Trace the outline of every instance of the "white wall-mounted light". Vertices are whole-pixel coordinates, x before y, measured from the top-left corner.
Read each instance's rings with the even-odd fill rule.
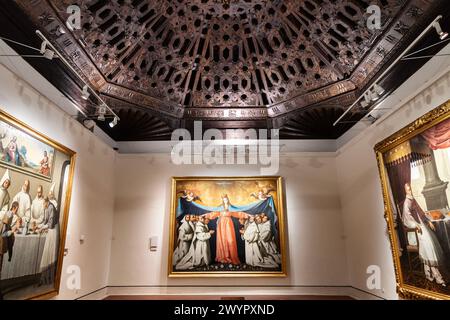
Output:
[[[110,127],[113,128],[118,124],[118,119],[119,118],[115,117],[114,118],[109,124]]]
[[[378,95],[381,95],[385,93],[385,89],[379,85],[378,84],[374,84],[373,89]]]
[[[40,53],[46,58],[49,60],[52,60],[54,58],[55,54],[55,52],[47,47],[48,46],[48,42],[44,40],[41,45]]]
[[[88,100],[90,96],[89,89],[87,85],[86,84],[83,88],[83,89],[82,93],[81,98],[85,100]]]
[[[447,38],[448,37],[448,33],[443,31],[439,22],[440,21],[434,21],[433,26],[435,29],[441,40],[443,40]]]

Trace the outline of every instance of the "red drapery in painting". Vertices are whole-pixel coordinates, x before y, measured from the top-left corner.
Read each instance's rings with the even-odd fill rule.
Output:
[[[411,182],[411,164],[409,160],[405,160],[407,161],[398,162],[394,165],[388,166],[387,170],[390,184],[394,199],[395,204],[399,206],[403,203],[406,195],[404,185]],[[402,210],[402,208],[399,209]]]
[[[442,122],[423,132],[421,135],[427,142],[430,148],[433,150],[449,148],[450,146],[450,118]]]
[[[399,226],[403,225],[401,216],[403,211],[403,203],[405,199],[406,195],[405,188],[404,189],[405,184],[411,182],[411,163],[409,159],[404,161],[394,163],[387,167],[388,176],[394,200],[394,205],[397,207],[394,210],[398,212],[396,219]],[[403,232],[399,232],[398,235],[399,239],[402,249],[405,249],[406,241],[405,237]]]

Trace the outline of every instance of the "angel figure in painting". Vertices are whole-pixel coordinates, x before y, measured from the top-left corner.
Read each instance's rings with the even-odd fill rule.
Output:
[[[273,196],[269,193],[272,191],[274,191],[274,189],[272,188],[268,188],[265,190],[261,189],[256,193],[251,193],[250,196],[262,201],[267,199]]]
[[[413,228],[417,230],[417,232],[419,243],[419,255],[424,267],[424,272],[428,281],[436,281],[436,283],[445,287],[446,285],[441,273],[439,269],[442,265],[444,257],[442,249],[435,234],[434,235],[435,228],[432,223],[427,217],[413,196],[411,187],[409,183],[405,183],[405,188],[406,196],[403,207],[403,215],[402,219],[405,226],[409,228]]]
[[[184,194],[181,197],[185,199],[189,202],[198,201],[202,202],[202,201],[199,196],[195,195],[193,191],[189,190],[185,190],[181,192],[180,193]]]
[[[227,195],[222,195],[222,211],[218,212],[211,212],[204,215],[209,220],[217,219],[216,238],[216,256],[215,261],[219,263],[224,263],[238,265],[241,263],[238,256],[236,233],[232,217],[239,219],[246,219],[250,216],[243,212],[230,212],[230,201]]]

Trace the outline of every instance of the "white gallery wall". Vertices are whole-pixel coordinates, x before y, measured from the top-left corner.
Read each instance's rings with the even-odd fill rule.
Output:
[[[112,232],[114,197],[114,167],[115,151],[105,144],[27,83],[0,63],[0,109],[19,119],[41,133],[71,149],[77,153],[73,190],[67,232],[66,246],[69,250],[64,260],[59,299],[73,299],[92,292],[107,285],[110,256],[110,241]],[[81,290],[72,290],[67,288],[67,268],[72,265],[78,265],[81,270]],[[82,245],[79,240],[81,235],[85,235],[86,239]]]
[[[175,165],[171,163],[171,157],[167,154],[156,153],[140,155],[118,155],[116,165],[116,196],[111,264],[109,286],[140,286],[157,288],[151,292],[166,292],[165,286],[201,286],[210,287],[201,289],[202,294],[217,293],[217,286],[238,286],[237,290],[245,290],[245,286],[344,286],[348,285],[345,246],[336,175],[335,158],[334,153],[305,153],[283,154],[280,159],[280,175],[284,177],[286,195],[288,274],[288,278],[196,278],[184,279],[167,277],[171,176],[259,176],[259,167],[247,165],[214,166],[196,165]],[[149,252],[149,236],[157,236],[159,240],[158,251]]]

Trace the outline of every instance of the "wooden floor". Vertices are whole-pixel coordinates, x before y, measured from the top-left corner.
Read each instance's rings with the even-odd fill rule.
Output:
[[[111,295],[103,300],[355,300],[351,297],[347,296],[317,295],[259,295],[237,296],[224,296],[202,295],[132,295]]]

